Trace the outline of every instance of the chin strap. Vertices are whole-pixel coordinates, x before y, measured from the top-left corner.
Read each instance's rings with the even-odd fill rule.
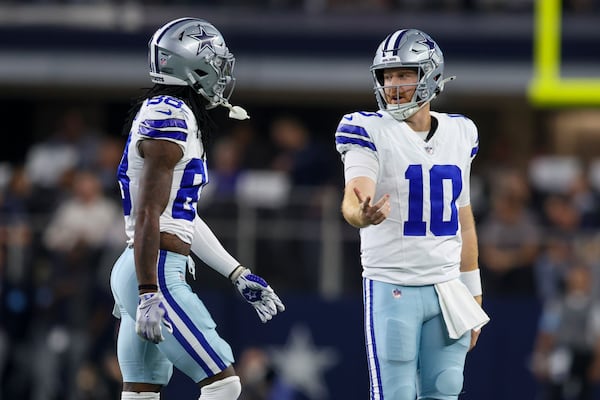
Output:
[[[215,96],[216,100],[212,100],[210,108],[213,108],[218,106],[222,106],[229,109],[229,118],[240,120],[244,120],[250,118],[246,110],[240,106],[235,106],[231,105],[227,99],[220,96]]]
[[[441,81],[439,86],[440,90],[439,89],[440,93],[443,89],[445,84],[446,83],[456,79],[456,76],[451,76],[447,78],[446,78]]]
[[[248,119],[250,118],[246,110],[240,106],[234,106],[230,104],[228,100],[224,98],[219,95],[216,95],[212,98],[208,96],[202,87],[198,84],[197,86],[192,85],[197,91],[200,95],[202,95],[205,99],[209,100],[206,109],[212,109],[218,106],[222,106],[227,108],[230,110],[229,117],[233,119],[242,120]],[[191,81],[194,77],[190,75],[189,78]]]
[[[242,120],[248,119],[250,118],[246,110],[240,106],[234,106],[230,104],[227,100],[223,100],[218,104],[229,109],[229,117],[233,119]]]

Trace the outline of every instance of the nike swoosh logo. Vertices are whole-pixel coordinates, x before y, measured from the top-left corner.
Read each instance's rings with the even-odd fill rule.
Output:
[[[158,110],[156,111],[164,114],[167,115],[172,115],[172,110]]]
[[[353,118],[353,116],[351,115],[349,116],[344,116],[344,119],[351,121]]]

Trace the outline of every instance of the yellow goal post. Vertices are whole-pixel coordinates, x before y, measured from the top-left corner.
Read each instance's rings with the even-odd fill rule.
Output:
[[[572,78],[565,78],[561,76],[561,43],[562,21],[562,0],[536,0],[534,11],[533,64],[533,76],[528,89],[529,99],[533,105],[543,107],[576,106],[589,106],[600,105],[600,77]]]

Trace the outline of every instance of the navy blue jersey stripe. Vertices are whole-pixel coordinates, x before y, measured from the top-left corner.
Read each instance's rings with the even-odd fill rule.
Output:
[[[340,124],[337,129],[337,132],[343,133],[347,133],[359,135],[370,139],[370,137],[367,131],[362,127],[354,125],[344,124]]]
[[[339,144],[352,144],[359,145],[359,146],[371,149],[373,151],[377,151],[375,145],[371,142],[366,141],[358,138],[352,138],[341,136],[337,136],[336,139],[336,143]]]
[[[185,120],[181,119],[177,119],[173,118],[173,119],[148,120],[145,120],[141,123],[151,128],[155,128],[159,129],[162,128],[175,127],[185,129],[187,129],[187,124]]]
[[[176,140],[185,141],[187,140],[187,133],[182,131],[165,131],[154,129],[141,125],[139,129],[139,134],[147,136],[154,138],[168,138]]]

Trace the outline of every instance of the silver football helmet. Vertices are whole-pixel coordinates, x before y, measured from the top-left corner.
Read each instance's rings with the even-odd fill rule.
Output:
[[[150,75],[153,82],[168,85],[190,86],[199,94],[208,100],[207,108],[213,108],[219,105],[229,104],[228,100],[234,88],[235,80],[233,73],[235,58],[229,51],[221,34],[213,25],[203,19],[193,18],[181,18],[167,23],[155,32],[149,43],[149,53]]]
[[[436,43],[428,34],[416,29],[402,29],[389,35],[382,41],[377,50],[371,68],[374,85],[374,91],[380,109],[389,112],[396,120],[404,120],[410,117],[439,94],[443,90],[445,82],[454,78],[443,79],[444,62],[442,51]],[[384,69],[400,67],[407,68],[416,68],[418,75],[418,79],[415,92],[410,102],[401,104],[391,104],[387,102],[384,90],[388,88],[384,84],[383,73]]]

